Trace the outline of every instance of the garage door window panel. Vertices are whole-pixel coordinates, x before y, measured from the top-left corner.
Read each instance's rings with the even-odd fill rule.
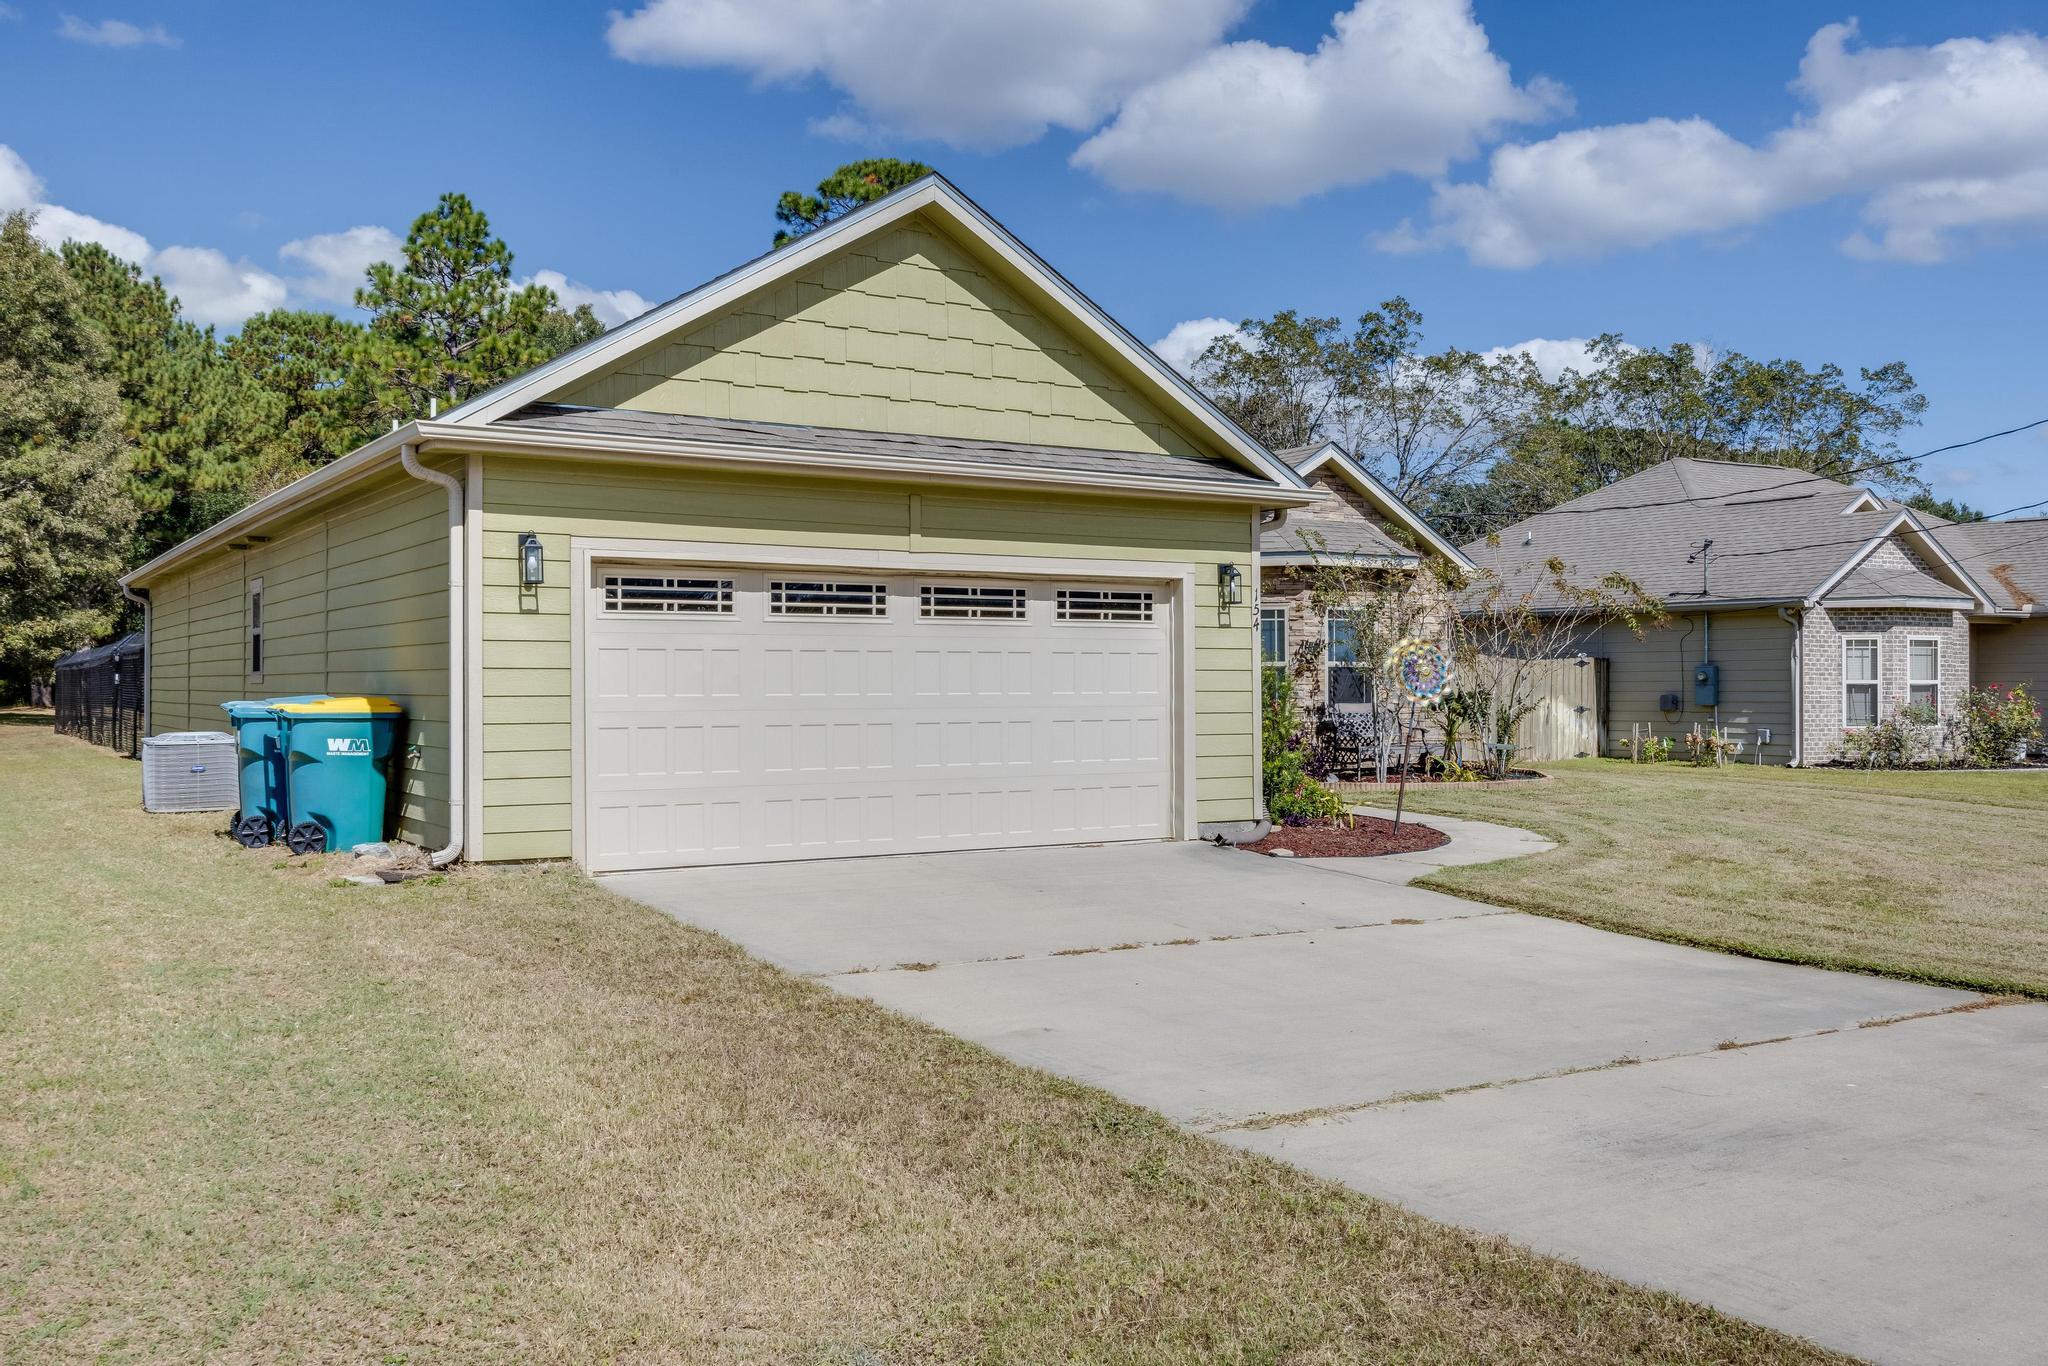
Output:
[[[776,580],[768,582],[768,615],[772,617],[811,618],[881,618],[887,616],[888,600],[887,586],[881,583],[810,580]]]

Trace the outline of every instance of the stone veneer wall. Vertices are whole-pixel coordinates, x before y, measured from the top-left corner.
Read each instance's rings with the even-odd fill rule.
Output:
[[[1879,717],[1908,701],[1908,641],[1917,636],[1940,640],[1941,712],[1945,719],[1970,680],[1970,628],[1965,612],[1916,608],[1823,608],[1810,609],[1803,618],[1801,644],[1803,706],[1802,763],[1819,763],[1832,758],[1844,731],[1843,638],[1875,635],[1879,640]]]

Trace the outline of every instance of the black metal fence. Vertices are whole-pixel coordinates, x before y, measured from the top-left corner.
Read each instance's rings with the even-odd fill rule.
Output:
[[[53,697],[56,731],[86,739],[132,757],[138,755],[146,724],[143,705],[144,649],[142,633],[133,633],[109,644],[83,649],[61,658],[56,664]]]

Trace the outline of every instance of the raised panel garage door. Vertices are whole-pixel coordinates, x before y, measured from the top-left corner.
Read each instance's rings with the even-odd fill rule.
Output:
[[[1170,587],[1153,584],[596,564],[586,606],[584,805],[586,859],[592,871],[1167,837],[1172,831],[1177,716]]]

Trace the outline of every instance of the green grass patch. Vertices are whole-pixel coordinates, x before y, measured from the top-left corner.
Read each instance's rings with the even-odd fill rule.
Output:
[[[1694,1305],[1414,1216],[1273,1162],[1195,1137],[1102,1093],[1017,1067],[949,1036],[772,968],[603,890],[568,869],[468,870],[437,885],[335,889],[330,866],[237,849],[212,817],[147,817],[137,807],[137,766],[29,726],[0,730],[0,1332],[7,1360],[657,1360],[687,1362],[1260,1362],[1824,1359],[1813,1348]]]

